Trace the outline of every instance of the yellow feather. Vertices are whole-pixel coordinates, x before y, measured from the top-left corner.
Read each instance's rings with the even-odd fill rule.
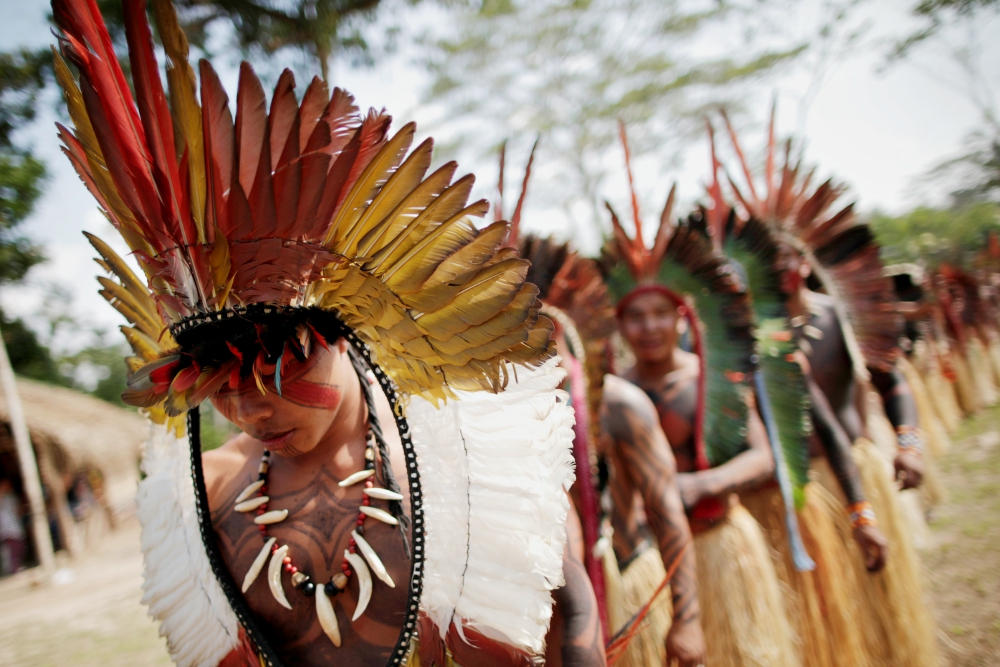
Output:
[[[477,236],[477,230],[468,216],[482,217],[489,209],[488,202],[480,201],[465,209],[438,227],[418,242],[390,268],[381,277],[389,287],[398,293],[417,292],[426,280],[444,260],[472,241]]]
[[[424,283],[424,289],[451,282],[468,271],[470,267],[478,267],[491,258],[507,237],[509,230],[509,224],[503,221],[498,221],[481,230],[476,238],[470,243],[442,262],[435,271]]]
[[[425,313],[416,319],[417,325],[430,336],[438,340],[444,340],[475,325],[483,323],[508,306],[514,300],[522,285],[530,263],[525,260],[515,258],[484,269],[449,302],[437,310]]]
[[[215,233],[215,240],[209,258],[209,264],[217,294],[224,291],[228,294],[227,283],[230,288],[232,283],[229,278],[231,269],[229,246],[224,234],[216,226]],[[225,298],[220,298],[216,306],[220,309],[225,306]]]
[[[158,359],[168,348],[164,347],[153,338],[134,328],[122,326],[120,328],[136,355],[148,362]]]
[[[135,298],[126,288],[105,277],[99,276],[98,280],[104,289],[98,292],[123,314],[134,325],[138,327],[150,336],[158,336],[163,327],[163,323],[156,314],[147,312],[140,300]],[[132,315],[122,310],[119,306],[124,306]]]
[[[171,0],[152,0],[153,12],[159,35],[168,59],[166,69],[178,156],[183,155],[185,145],[188,151],[191,214],[196,224],[200,243],[206,243],[204,212],[207,187],[201,116],[201,110],[197,100],[195,74],[188,60],[189,48],[186,36],[180,26]]]
[[[366,267],[370,267],[374,275],[379,276],[394,265],[413,245],[420,241],[422,237],[441,223],[451,218],[465,207],[469,195],[475,179],[470,175],[460,179],[450,186],[428,206],[393,239],[389,239],[384,247],[374,254]]]
[[[411,122],[402,127],[379,151],[362,173],[349,192],[329,229],[323,244],[339,253],[344,245],[344,240],[351,234],[364,206],[399,164],[411,144],[417,126]]]
[[[85,231],[84,235],[103,259],[105,268],[117,276],[127,290],[136,298],[143,302],[146,309],[152,312],[157,312],[155,302],[148,289],[114,250],[99,238]]]
[[[484,323],[470,328],[449,339],[440,341],[431,340],[434,349],[445,355],[457,355],[464,348],[474,348],[482,346],[526,323],[531,327],[537,319],[537,309],[531,308],[537,299],[538,288],[529,283],[525,283],[511,304],[497,315]]]
[[[436,198],[448,188],[457,166],[456,162],[450,162],[433,173],[417,187],[398,205],[396,209],[364,236],[359,243],[357,254],[366,258],[381,249],[386,240],[392,240]],[[364,268],[370,269],[367,263]]]
[[[433,143],[429,140],[424,142],[413,151],[392,175],[364,211],[341,247],[344,255],[356,254],[358,241],[386,218],[391,217],[398,205],[406,199],[419,185],[431,162]]]

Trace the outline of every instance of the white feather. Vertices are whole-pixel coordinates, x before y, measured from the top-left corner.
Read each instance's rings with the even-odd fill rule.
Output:
[[[565,393],[557,388],[565,374],[554,359],[540,368],[510,367],[511,382],[502,394],[458,392],[458,398],[438,408],[422,398],[412,397],[407,410],[422,483],[427,539],[427,549],[422,607],[445,635],[453,619],[460,633],[463,625],[538,656],[544,651],[544,639],[552,611],[551,590],[562,584],[562,559],[568,503],[565,492],[573,481],[572,437],[573,415]]]
[[[212,571],[201,538],[198,526],[189,447],[186,439],[179,439],[162,427],[151,426],[151,436],[146,445],[142,467],[147,477],[140,483],[137,498],[137,513],[142,526],[141,546],[145,561],[143,603],[148,606],[150,615],[160,621],[160,634],[165,636],[172,660],[180,667],[214,667],[239,644],[237,619]]]

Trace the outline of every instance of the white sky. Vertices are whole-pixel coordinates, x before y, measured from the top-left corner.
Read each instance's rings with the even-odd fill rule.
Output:
[[[819,164],[822,172],[850,184],[862,210],[879,209],[897,214],[941,195],[915,189],[915,177],[960,149],[962,139],[979,121],[975,108],[952,83],[961,80],[939,51],[926,50],[916,62],[897,65],[882,75],[876,71],[884,50],[871,45],[881,37],[901,33],[908,24],[907,9],[916,0],[870,0],[860,15],[873,23],[867,46],[831,66],[818,93],[806,109],[799,104],[811,80],[802,70],[766,84],[751,103],[763,118],[775,92],[779,100],[779,130],[799,133],[806,139],[808,161]],[[51,99],[40,104],[39,122],[24,134],[52,173],[48,188],[34,214],[22,227],[25,234],[45,246],[49,261],[31,272],[27,287],[4,288],[0,301],[11,313],[28,317],[40,310],[46,285],[57,284],[71,293],[71,312],[84,321],[109,330],[121,323],[118,315],[96,294],[94,255],[80,231],[92,231],[110,242],[118,239],[60,152],[53,123],[55,119]],[[405,49],[373,70],[351,70],[340,64],[334,81],[352,92],[362,106],[386,107],[398,120],[427,118],[429,112],[419,102],[428,77],[410,63]],[[0,50],[49,44],[53,41],[45,19],[49,4],[41,0],[0,0]],[[676,176],[683,199],[694,200],[707,173],[707,149],[700,144],[689,149]],[[989,45],[984,60],[992,65],[1000,63],[1000,21],[994,19],[980,27],[980,40]],[[475,195],[492,198],[496,167],[492,161],[480,164],[464,162],[462,167],[481,175]],[[227,89],[235,90],[234,78],[221,71]],[[663,204],[659,201],[644,202],[648,213]],[[560,231],[560,222],[551,222],[545,231]],[[988,73],[995,85],[998,81],[997,70]],[[74,347],[73,341],[59,341],[59,346]],[[762,137],[749,134],[749,140],[759,142]],[[523,161],[516,155],[512,161],[516,166]],[[524,223],[531,228],[531,214]]]

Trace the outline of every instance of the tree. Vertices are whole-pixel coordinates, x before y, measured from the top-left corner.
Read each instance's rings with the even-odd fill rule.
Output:
[[[957,266],[971,266],[975,258],[986,247],[990,233],[1000,233],[1000,207],[995,204],[980,202],[960,208],[940,209],[922,207],[897,217],[875,214],[870,221],[871,227],[882,249],[882,255],[887,263],[914,262],[933,268],[942,263],[947,263]]]
[[[29,269],[43,259],[42,250],[17,233],[17,227],[29,215],[41,193],[46,174],[45,166],[27,149],[18,146],[15,141],[16,130],[34,119],[38,94],[45,86],[51,67],[51,56],[44,50],[35,52],[22,50],[16,53],[0,53],[0,283],[14,282],[22,279]]]
[[[426,60],[434,79],[428,99],[448,111],[449,130],[457,127],[454,142],[488,155],[506,136],[542,137],[541,160],[559,179],[544,189],[560,193],[559,203],[568,208],[583,205],[596,217],[599,210],[599,185],[609,171],[621,172],[621,158],[617,146],[617,121],[625,121],[637,153],[657,153],[661,168],[671,161],[686,138],[703,131],[705,113],[718,105],[736,106],[750,88],[806,49],[802,38],[785,38],[769,33],[766,1],[706,2],[694,5],[676,0],[486,0],[474,7],[455,10],[456,20],[450,36],[426,40],[433,48]],[[759,47],[757,36],[768,34],[768,47]]]
[[[266,0],[174,0],[182,28],[193,45],[206,53],[210,28],[221,21],[233,26],[236,44],[247,54],[257,54],[269,57],[281,50],[300,51],[318,63],[324,80],[329,81],[329,68],[335,57],[349,57],[365,63],[370,59],[372,49],[361,28],[376,17],[381,0],[290,0],[283,2],[270,2]],[[125,43],[121,0],[99,0],[99,5],[117,47],[124,47]]]
[[[953,205],[960,208],[975,201],[1000,201],[1000,109],[997,105],[997,93],[994,83],[996,73],[987,71],[990,66],[996,66],[984,54],[985,47],[981,33],[986,23],[1000,13],[1000,0],[921,0],[911,11],[922,22],[923,26],[895,43],[887,56],[887,64],[913,59],[919,50],[935,46],[946,54],[944,60],[957,69],[958,76],[928,71],[930,75],[971,102],[980,113],[980,125],[966,135],[961,151],[957,155],[942,162],[929,171],[925,179],[949,184]]]

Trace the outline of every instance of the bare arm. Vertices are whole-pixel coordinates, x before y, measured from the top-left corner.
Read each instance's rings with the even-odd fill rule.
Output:
[[[924,470],[920,456],[921,452],[919,447],[901,448],[904,443],[910,444],[917,437],[915,432],[919,425],[919,418],[916,405],[911,389],[900,371],[896,368],[889,372],[870,369],[872,383],[881,396],[887,418],[900,434],[908,432],[906,436],[900,435],[901,447],[894,460],[897,479],[901,480],[903,489],[919,487],[922,482]]]
[[[810,397],[812,418],[815,431],[822,445],[826,456],[846,497],[848,504],[854,504],[865,500],[857,468],[851,455],[852,442],[836,417],[825,395],[811,376],[807,374],[806,379]]]
[[[697,664],[704,652],[703,640],[700,629],[700,607],[697,594],[696,566],[693,548],[684,548],[691,540],[691,533],[676,484],[676,469],[673,455],[659,424],[659,420],[653,404],[643,392],[621,379],[608,376],[605,388],[605,403],[602,418],[604,427],[615,443],[616,453],[624,468],[623,474],[641,494],[650,528],[656,536],[663,564],[668,568],[680,559],[671,581],[674,621],[671,635],[677,629],[676,644],[690,642],[690,646],[671,646],[668,640],[668,650],[684,664]],[[680,636],[684,628],[697,628],[694,638]]]
[[[595,596],[582,559],[584,546],[582,529],[577,512],[571,507],[566,525],[567,539],[563,563],[565,585],[553,592],[555,602],[559,609],[563,624],[560,653],[562,666],[602,667],[606,664],[601,625]]]
[[[910,388],[901,372],[897,368],[889,372],[876,370],[870,368],[871,380],[882,399],[886,415],[894,427],[908,426],[916,429],[919,423],[917,408]]]
[[[721,497],[754,489],[772,479],[775,471],[775,462],[769,445],[765,428],[756,410],[755,406],[751,405],[747,425],[747,449],[724,464],[707,470],[688,474],[694,481],[695,491],[690,499],[684,498],[689,507],[706,497]]]

